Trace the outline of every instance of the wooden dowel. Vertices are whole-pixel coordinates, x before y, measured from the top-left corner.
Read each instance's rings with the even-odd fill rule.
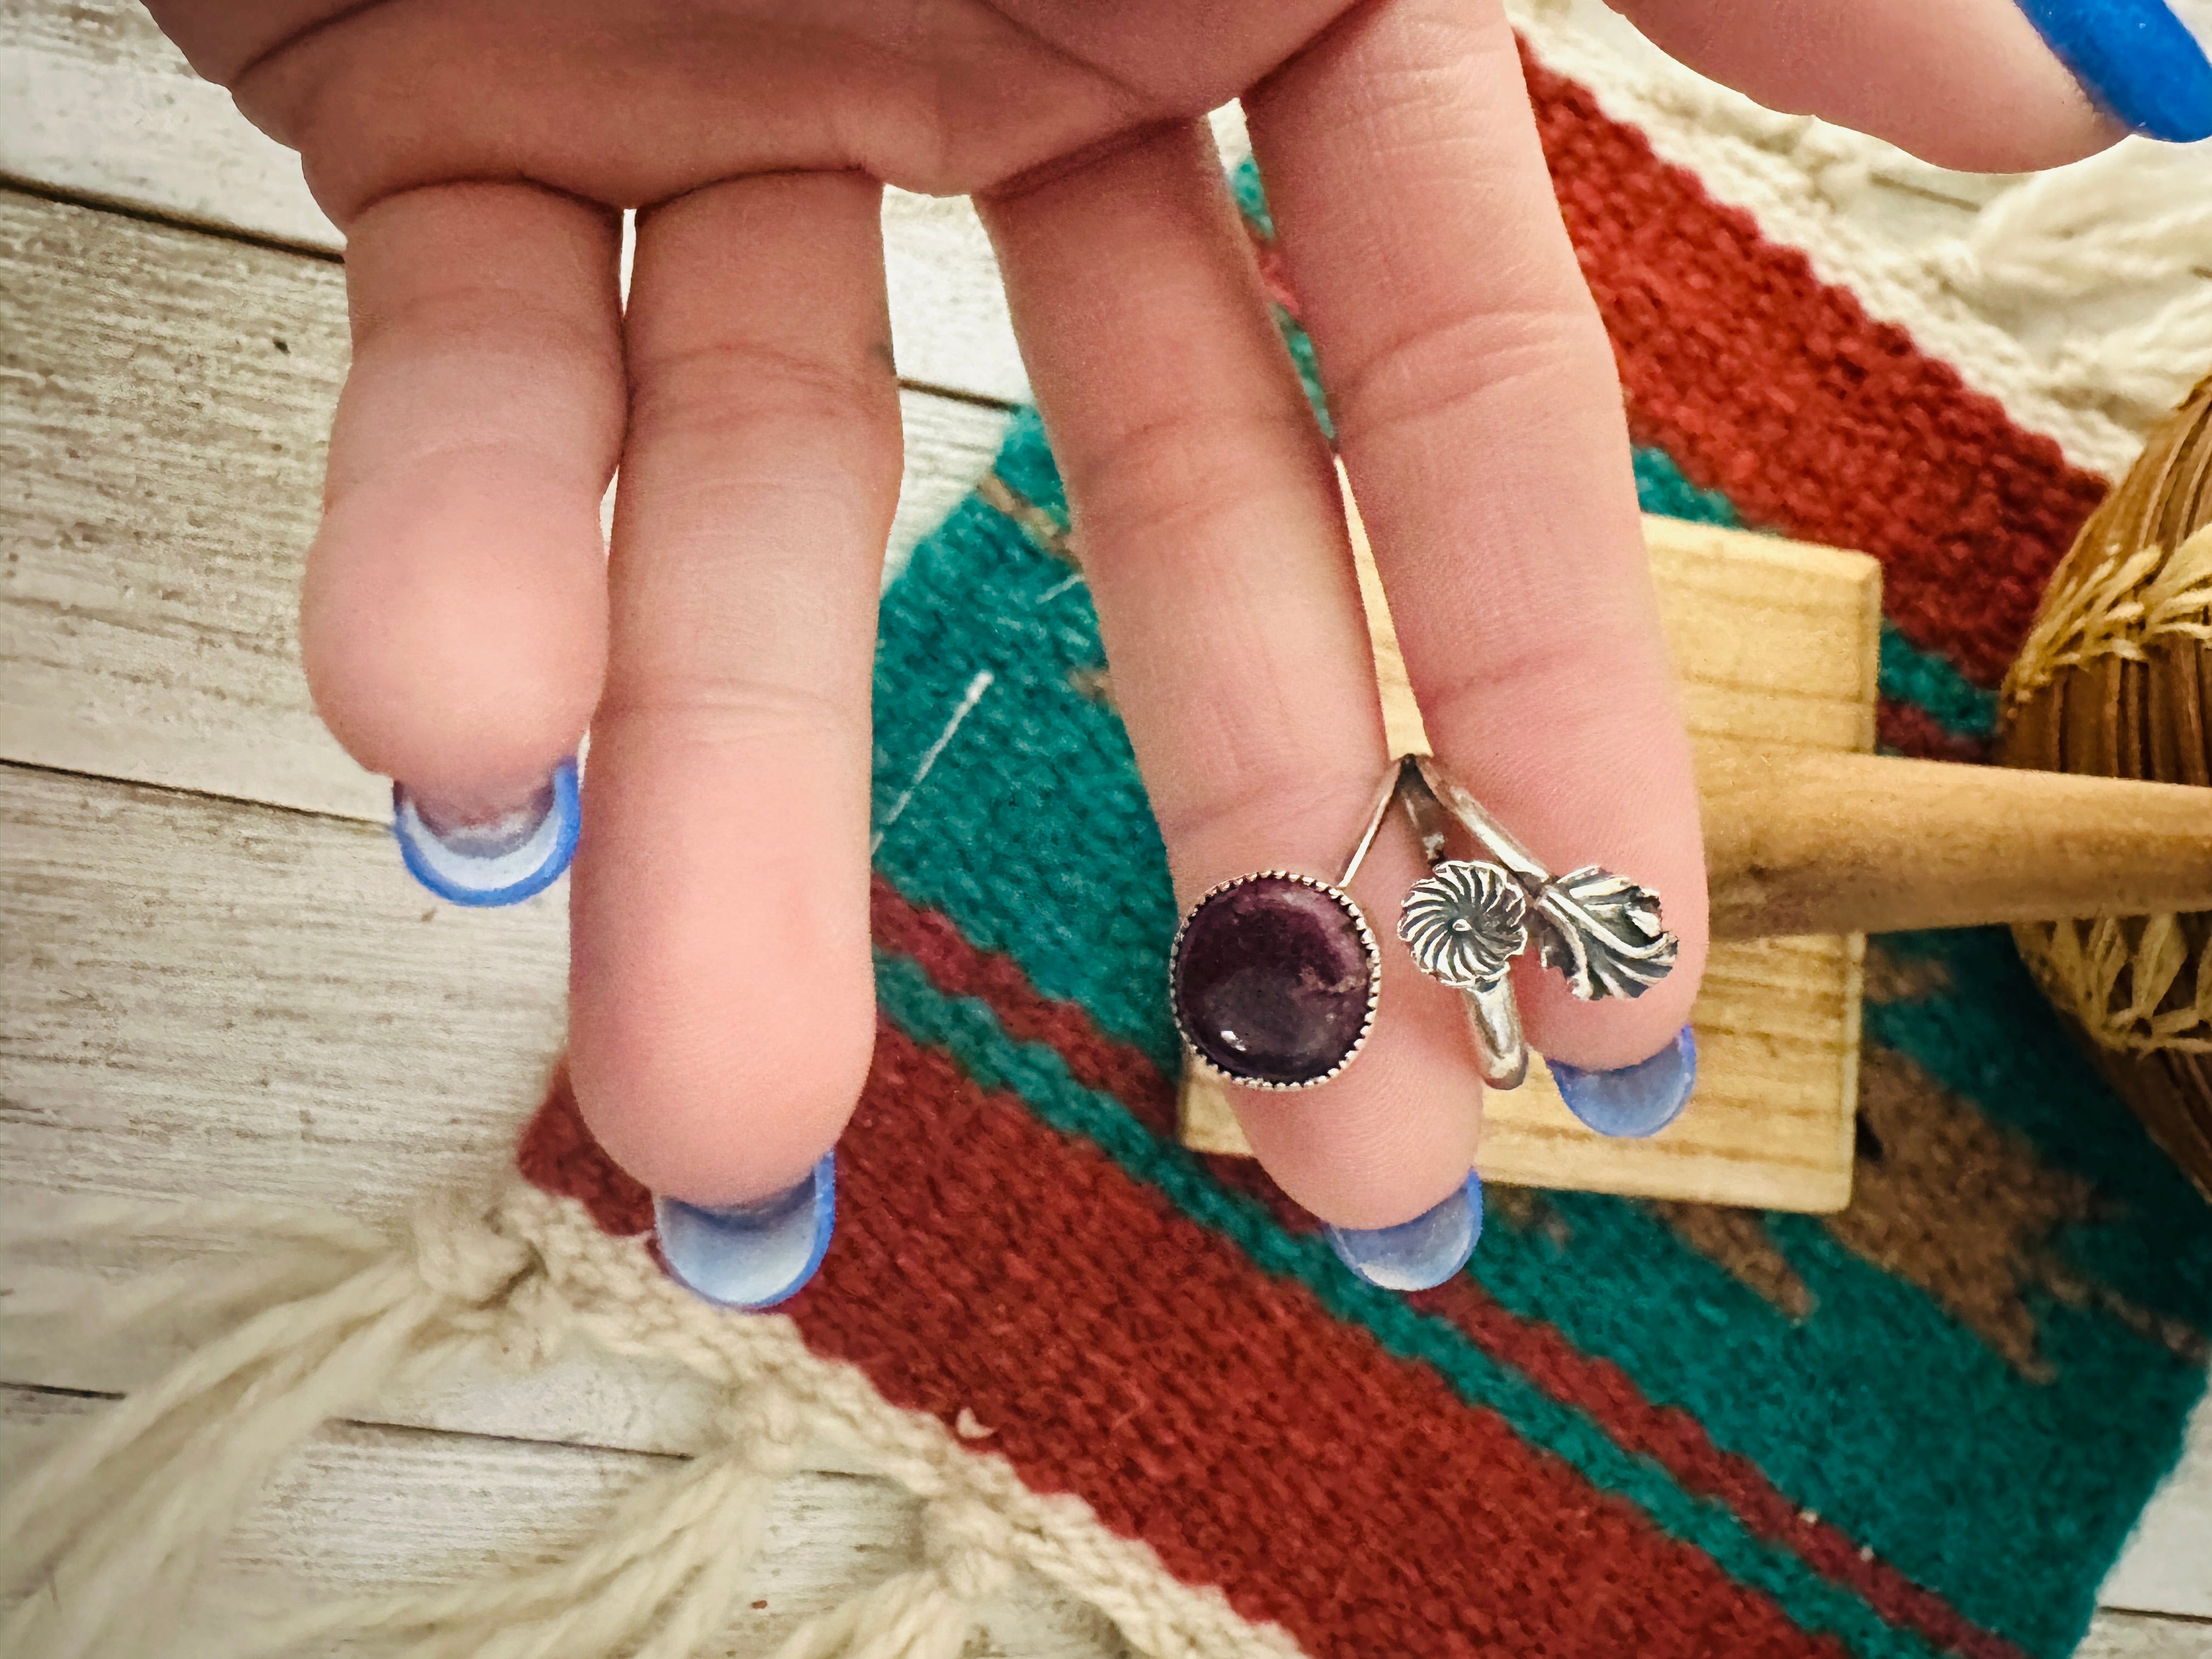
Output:
[[[1863,933],[2087,916],[2212,909],[2212,791],[2196,787],[1850,754],[1733,750],[1701,756],[1699,768],[1715,938]]]

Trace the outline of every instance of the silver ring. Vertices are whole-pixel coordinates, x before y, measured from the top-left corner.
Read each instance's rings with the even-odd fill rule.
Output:
[[[1541,963],[1560,973],[1580,1000],[1637,997],[1672,971],[1680,941],[1664,926],[1659,896],[1650,890],[1595,865],[1554,877],[1429,755],[1408,755],[1396,769],[1392,799],[1404,802],[1431,872],[1407,892],[1397,930],[1423,973],[1466,994],[1485,1082],[1500,1091],[1517,1087],[1526,1078],[1529,1056],[1509,979],[1513,962],[1534,942]],[[1489,859],[1455,859],[1446,855],[1447,815],[1464,829]]]
[[[1379,1004],[1381,963],[1376,937],[1357,904],[1340,886],[1297,872],[1273,869],[1237,878],[1212,888],[1191,907],[1176,934],[1170,957],[1170,1000],[1176,1021],[1194,1063],[1218,1079],[1248,1088],[1278,1091],[1316,1087],[1340,1074],[1365,1044]]]
[[[1170,951],[1170,1006],[1192,1063],[1215,1078],[1248,1088],[1277,1091],[1311,1088],[1334,1079],[1355,1059],[1372,1030],[1381,993],[1381,957],[1376,937],[1348,890],[1399,792],[1400,767],[1394,763],[1375,798],[1358,843],[1336,881],[1275,869],[1236,878],[1209,889],[1187,910]]]
[[[1394,805],[1404,805],[1431,872],[1406,895],[1397,931],[1423,973],[1464,994],[1486,1085],[1508,1091],[1525,1080],[1529,1058],[1509,977],[1514,962],[1534,942],[1540,962],[1562,974],[1577,998],[1635,997],[1670,972],[1680,948],[1651,890],[1594,865],[1554,878],[1428,755],[1409,755],[1392,765],[1377,792],[1359,841],[1335,882],[1279,868],[1242,876],[1211,887],[1186,912],[1170,951],[1171,1012],[1193,1062],[1218,1079],[1248,1088],[1279,1091],[1315,1087],[1340,1075],[1368,1041],[1380,1002],[1381,958],[1373,932],[1348,890]],[[1489,857],[1458,860],[1447,855],[1449,821],[1455,820]]]

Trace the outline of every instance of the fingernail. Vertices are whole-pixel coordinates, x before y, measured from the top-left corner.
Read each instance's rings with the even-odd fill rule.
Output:
[[[824,1155],[810,1175],[784,1194],[756,1203],[708,1208],[660,1196],[654,1200],[657,1237],[662,1256],[674,1279],[702,1298],[722,1306],[752,1311],[772,1308],[796,1293],[814,1276],[824,1257],[835,1228],[835,1152]]]
[[[2168,142],[2188,143],[2212,137],[2212,64],[2193,33],[2162,0],[2018,0],[2024,12],[2044,40],[2098,105],[2138,132]]]
[[[458,905],[487,907],[514,903],[548,888],[567,869],[576,847],[580,824],[580,802],[576,763],[565,760],[532,797],[502,811],[454,811],[411,795],[403,785],[394,783],[394,829],[407,869],[430,891]]]
[[[1661,1052],[1641,1062],[1609,1071],[1586,1071],[1559,1061],[1547,1061],[1547,1066],[1564,1101],[1577,1118],[1600,1134],[1615,1138],[1645,1138],[1664,1128],[1680,1115],[1693,1092],[1697,1073],[1697,1046],[1692,1030],[1686,1024]]]
[[[1387,1290],[1407,1291],[1430,1289],[1452,1278],[1468,1263],[1480,1234],[1484,1212],[1480,1177],[1471,1171],[1463,1187],[1419,1217],[1401,1224],[1370,1230],[1326,1227],[1323,1231],[1340,1260],[1364,1281]]]

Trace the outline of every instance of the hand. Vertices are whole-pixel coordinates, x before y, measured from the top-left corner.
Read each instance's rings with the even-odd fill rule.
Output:
[[[1495,0],[1185,0],[696,3],[167,0],[162,24],[258,125],[299,149],[316,197],[346,233],[355,344],[303,604],[304,658],[319,709],[350,752],[448,817],[493,817],[532,797],[591,726],[591,772],[573,892],[572,1075],[587,1120],[613,1156],[657,1192],[721,1205],[789,1189],[838,1135],[861,1087],[874,1030],[866,902],[870,667],[878,573],[899,479],[900,438],[878,226],[880,185],[975,195],[998,249],[1026,361],[1060,462],[1122,708],[1185,901],[1224,877],[1273,866],[1334,874],[1386,763],[1382,726],[1329,457],[1272,324],[1200,116],[1240,96],[1429,728],[1441,757],[1554,868],[1599,861],[1656,888],[1684,946],[1676,973],[1635,1003],[1572,1004],[1551,975],[1522,975],[1530,1040],[1580,1067],[1617,1068],[1659,1051],[1686,1021],[1706,946],[1696,794],[1649,590],[1613,358],[1553,204],[1510,33]],[[1651,36],[1761,99],[1881,131],[1945,164],[2014,170],[2084,155],[2118,136],[2009,0],[1643,1],[1630,9]],[[1291,1194],[1341,1227],[1395,1224],[1459,1189],[1476,1149],[1480,1093],[1459,1002],[1389,951],[1383,1022],[1356,1066],[1320,1091],[1239,1099],[1253,1146]],[[1380,846],[1358,890],[1383,917],[1420,872],[1413,848]],[[617,298],[619,208],[639,210],[629,310]],[[609,553],[598,513],[617,463],[623,477]]]

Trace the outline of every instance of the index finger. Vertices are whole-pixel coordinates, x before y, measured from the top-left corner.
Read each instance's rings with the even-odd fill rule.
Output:
[[[1425,725],[1440,760],[1553,871],[1601,864],[1657,891],[1682,947],[1674,972],[1633,1002],[1575,1003],[1552,974],[1515,975],[1530,1041],[1544,1053],[1583,1068],[1620,1068],[1662,1053],[1685,1024],[1701,974],[1707,938],[1703,860],[1690,751],[1676,708],[1642,539],[1626,423],[1612,352],[1555,204],[1511,30],[1495,1],[1395,0],[1356,11],[1249,94],[1244,106],[1285,263],[1316,349],[1346,469],[1361,506]]]

